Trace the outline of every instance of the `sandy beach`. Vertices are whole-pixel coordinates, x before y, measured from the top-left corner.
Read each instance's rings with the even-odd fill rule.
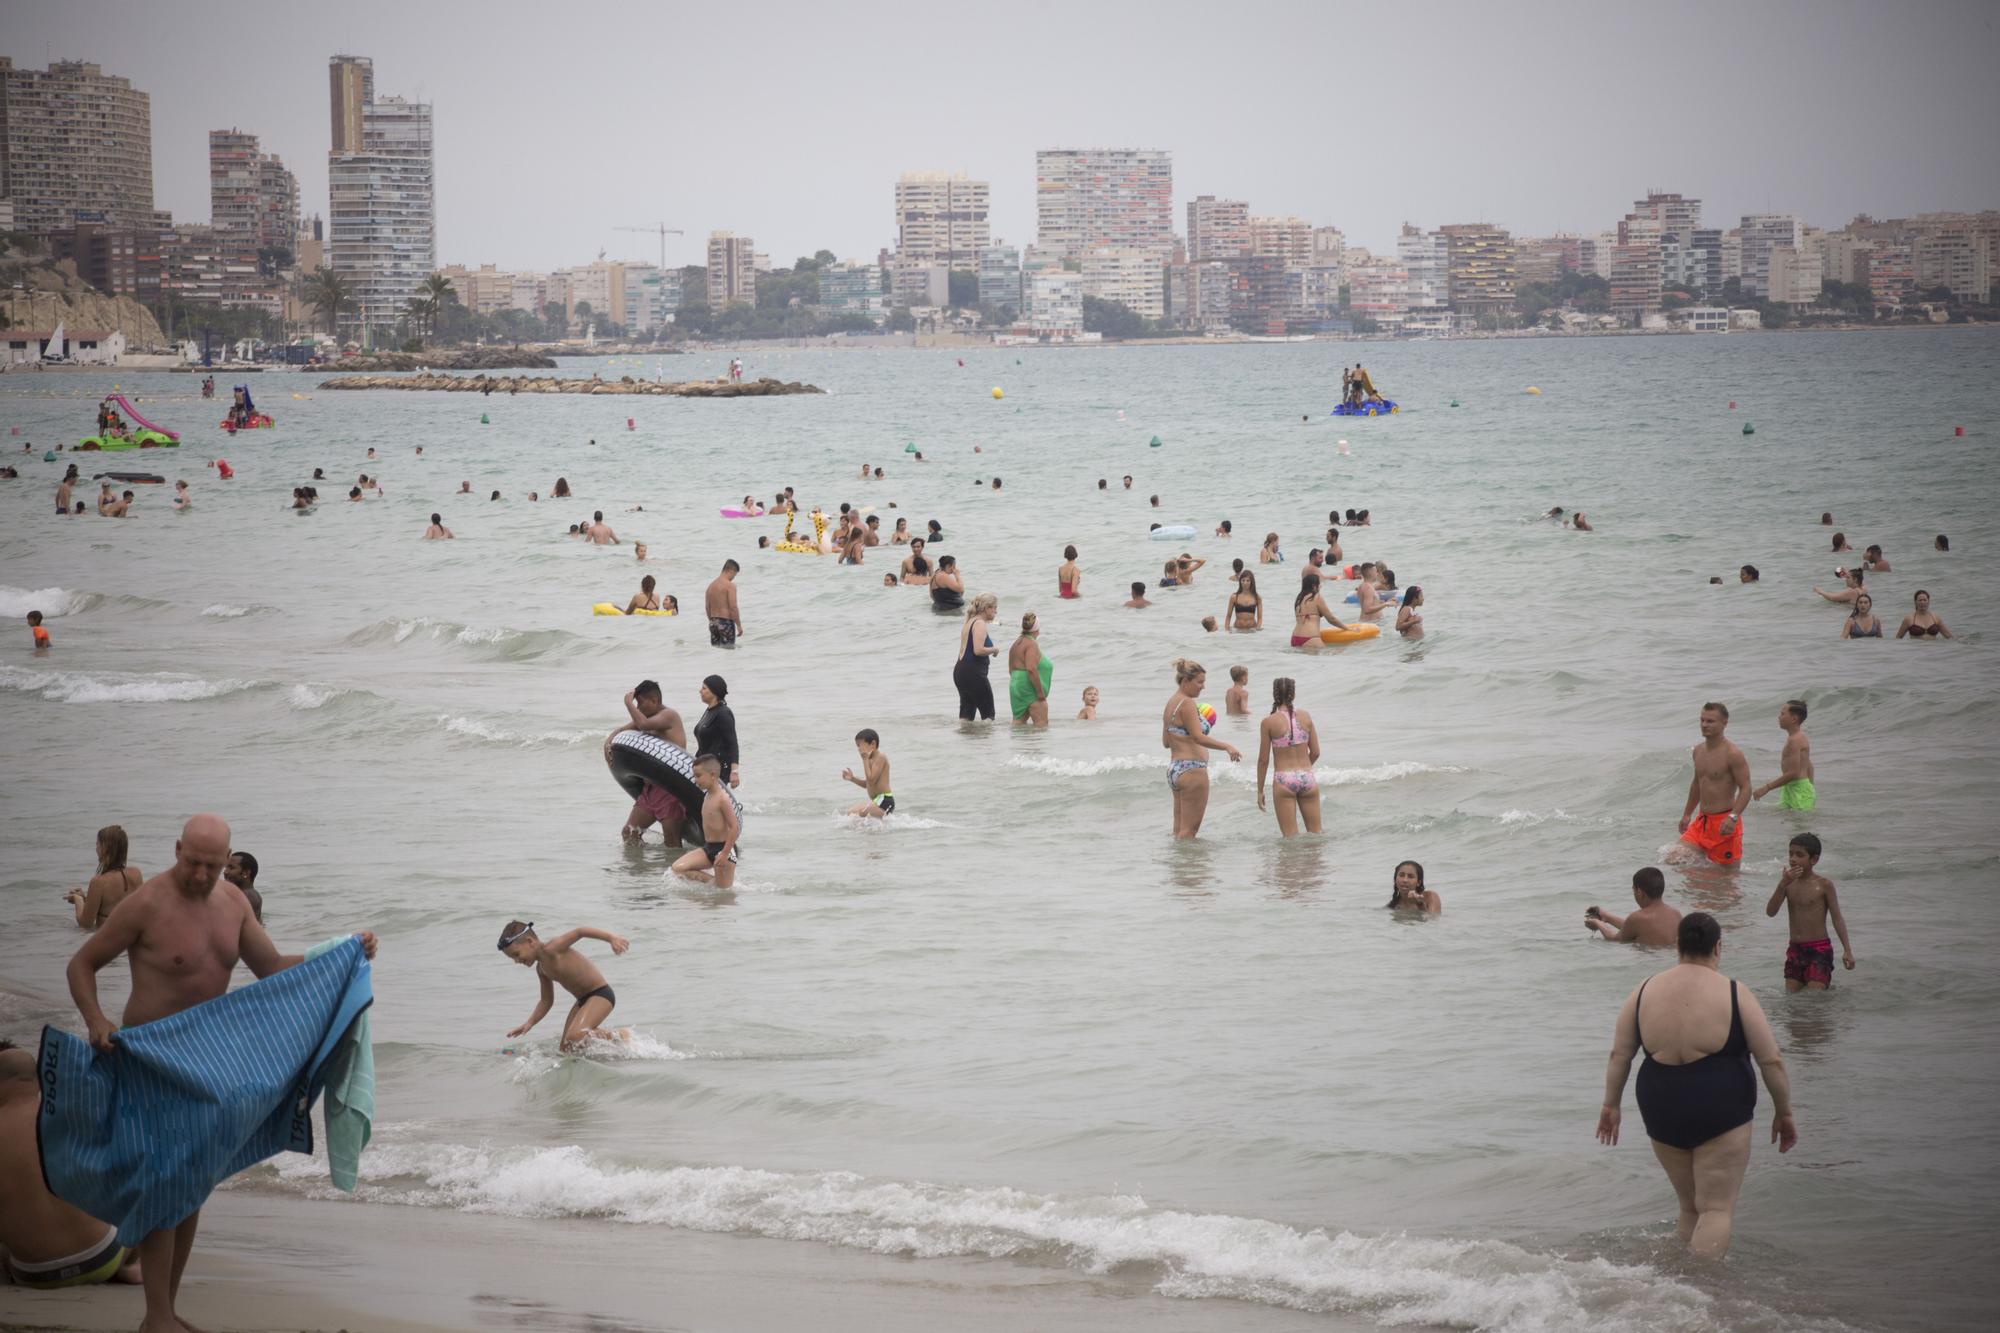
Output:
[[[755,1238],[587,1221],[488,1217],[377,1205],[318,1203],[225,1189],[204,1210],[200,1242],[183,1287],[181,1311],[205,1330],[368,1330],[378,1333],[509,1328],[528,1330],[701,1330],[705,1333],[802,1328],[834,1333],[907,1329],[1082,1331],[1141,1326],[1160,1331],[1358,1329],[1365,1325],[1249,1304],[1169,1299],[1148,1290],[1156,1274],[1081,1276],[1073,1270],[1003,1261],[915,1260]],[[0,1330],[127,1330],[135,1326],[144,1306],[137,1286],[48,1292],[0,1288]]]

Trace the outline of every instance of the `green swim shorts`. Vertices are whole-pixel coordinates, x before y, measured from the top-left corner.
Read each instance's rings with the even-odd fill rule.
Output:
[[[1816,800],[1816,791],[1812,780],[1802,778],[1785,784],[1780,790],[1780,809],[1810,811],[1815,810]]]

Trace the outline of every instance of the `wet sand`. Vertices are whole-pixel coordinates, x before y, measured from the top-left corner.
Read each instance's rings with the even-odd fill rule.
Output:
[[[1165,1333],[1224,1330],[1341,1332],[1365,1324],[1234,1302],[1175,1300],[1152,1293],[1148,1273],[1080,1276],[1075,1270],[1002,1261],[902,1258],[757,1238],[576,1220],[488,1217],[391,1206],[307,1201],[229,1189],[211,1197],[182,1293],[180,1313],[209,1331],[365,1329],[372,1333],[416,1333],[420,1330],[696,1330],[724,1333],[810,1328],[825,1333],[944,1329],[1072,1331],[1143,1327]],[[119,1286],[43,1293],[0,1286],[0,1329],[130,1330],[144,1311],[139,1287]]]

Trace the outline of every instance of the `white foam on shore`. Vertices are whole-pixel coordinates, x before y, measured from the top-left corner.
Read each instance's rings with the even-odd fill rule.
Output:
[[[1521,825],[1532,826],[1551,821],[1564,822],[1574,822],[1575,817],[1559,808],[1551,813],[1545,814],[1527,810],[1511,809],[1504,812],[1498,817],[1498,822],[1504,826],[1516,826]]]
[[[1108,773],[1134,771],[1146,772],[1165,771],[1170,759],[1164,752],[1156,756],[1114,756],[1087,760],[1015,755],[1007,759],[1008,766],[1065,778],[1094,777]],[[1392,782],[1424,774],[1466,772],[1463,767],[1398,760],[1371,766],[1345,767],[1322,766],[1313,770],[1322,787]],[[1218,752],[1209,760],[1210,781],[1222,780],[1255,784],[1254,749],[1247,751],[1244,762],[1231,764]]]
[[[40,694],[46,700],[68,703],[161,703],[199,701],[256,688],[259,682],[237,679],[214,681],[161,675],[157,676],[111,679],[64,671],[36,671],[10,666],[0,666],[0,689]]]
[[[622,1167],[599,1160],[579,1147],[504,1149],[443,1144],[396,1144],[378,1140],[364,1157],[358,1197],[365,1201],[532,1218],[582,1218],[822,1243],[889,1255],[1018,1258],[1101,1275],[1126,1265],[1150,1268],[1158,1293],[1187,1299],[1228,1298],[1315,1312],[1357,1314],[1386,1326],[1417,1325],[1500,1330],[1599,1331],[1711,1330],[1751,1322],[1768,1329],[1806,1326],[1771,1309],[1719,1311],[1711,1296],[1650,1266],[1571,1258],[1497,1241],[1362,1235],[1239,1216],[1152,1208],[1138,1195],[1046,1196],[1009,1188],[972,1188],[866,1178],[846,1172],[779,1172],[732,1166]],[[319,1161],[285,1154],[251,1177],[314,1197],[336,1198]]]
[[[39,610],[47,620],[76,614],[97,604],[101,599],[97,594],[67,590],[59,587],[31,590],[0,584],[0,619],[23,619],[29,612]]]

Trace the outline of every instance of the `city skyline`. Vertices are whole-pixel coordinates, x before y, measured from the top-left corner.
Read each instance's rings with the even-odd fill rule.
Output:
[[[237,126],[296,171],[303,211],[326,210],[326,104],[313,91],[336,50],[370,54],[382,85],[436,106],[437,262],[551,269],[606,251],[614,258],[658,258],[657,240],[616,228],[664,221],[687,235],[668,238],[668,264],[701,264],[710,230],[748,232],[777,264],[820,248],[863,259],[896,242],[891,192],[903,172],[958,171],[991,184],[990,236],[1018,246],[1037,240],[1036,156],[1050,148],[1157,147],[1173,157],[1172,223],[1199,194],[1247,200],[1252,213],[1342,228],[1351,244],[1391,251],[1402,223],[1492,222],[1517,234],[1602,230],[1654,184],[1704,199],[1713,218],[1781,211],[1834,227],[1858,213],[1896,214],[1993,207],[2000,151],[1983,130],[2000,118],[2000,98],[1983,75],[2000,43],[1987,10],[1958,2],[1829,18],[1821,5],[1771,5],[1743,13],[1702,2],[1597,18],[1586,35],[1554,5],[1493,12],[1452,6],[1400,20],[1381,40],[1424,47],[1423,77],[1336,55],[1364,10],[1268,4],[1258,34],[1289,23],[1285,53],[1328,52],[1307,79],[1218,70],[1174,46],[1176,23],[1120,24],[1132,6],[1094,6],[1056,43],[1043,24],[988,34],[973,17],[930,16],[940,49],[1056,94],[1020,99],[887,76],[856,90],[781,72],[887,58],[861,37],[790,21],[810,11],[782,6],[758,38],[769,80],[677,66],[657,84],[562,77],[636,46],[670,50],[699,18],[623,5],[584,6],[566,28],[537,32],[536,72],[515,73],[465,37],[528,15],[523,7],[349,5],[333,23],[232,27],[230,80],[185,79],[237,9],[194,3],[164,17],[79,0],[12,6],[3,50],[17,65],[89,60],[151,95],[155,205],[189,221],[208,216],[207,132]],[[1662,67],[1659,101],[1647,102],[1625,55],[1654,28],[1712,37],[1697,79],[1680,60]],[[887,22],[915,7],[874,7]],[[1193,11],[1145,9],[1167,19]]]

